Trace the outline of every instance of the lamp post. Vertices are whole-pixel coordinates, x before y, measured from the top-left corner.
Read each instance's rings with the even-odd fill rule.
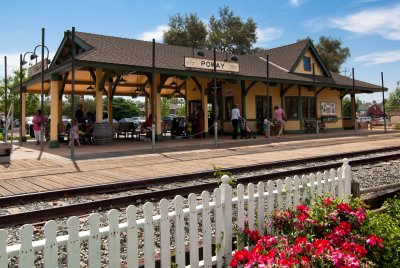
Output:
[[[213,80],[214,98],[214,139],[215,147],[217,147],[217,139],[218,141],[217,133],[218,129],[217,128],[218,111],[217,104],[217,91],[216,72],[216,50],[214,46],[213,53]]]
[[[49,49],[44,45],[45,35],[45,30],[46,29],[42,28],[42,41],[41,45],[37,45],[34,49],[32,56],[31,54],[31,59],[36,59],[36,63],[37,61],[38,56],[36,53],[36,49],[40,47],[41,47],[41,60],[42,58],[41,65],[41,107],[42,115],[44,112],[44,58],[44,51],[46,48],[47,52],[47,63],[46,61],[47,65],[49,62],[48,57],[49,59]],[[41,151],[43,151],[43,147],[44,143],[43,142],[44,132],[43,123],[41,126]]]

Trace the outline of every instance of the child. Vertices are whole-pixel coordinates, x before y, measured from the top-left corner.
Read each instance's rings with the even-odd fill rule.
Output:
[[[70,131],[70,143],[69,141],[68,147],[71,147],[72,143],[72,141],[73,143],[75,139],[79,147],[81,146],[79,140],[79,134],[78,123],[77,118],[74,118],[72,122],[72,125]]]
[[[265,136],[265,138],[268,138],[269,134],[268,132],[269,128],[269,123],[270,123],[268,119],[266,117],[263,122],[263,129]]]

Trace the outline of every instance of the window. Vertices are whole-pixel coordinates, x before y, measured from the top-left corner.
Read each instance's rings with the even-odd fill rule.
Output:
[[[315,98],[313,97],[302,97],[302,117],[305,118],[315,118],[316,114],[315,113]]]
[[[298,97],[285,97],[285,112],[287,116],[288,119],[297,119],[298,117]]]
[[[304,71],[311,71],[311,62],[310,57],[308,57],[304,56],[303,59],[304,67]]]
[[[269,101],[267,101],[267,96],[257,96],[255,97],[256,107],[256,117],[257,121],[263,120],[265,117],[266,116],[268,118],[272,118],[272,98],[273,97],[269,96]]]
[[[226,97],[225,98],[225,121],[230,121],[231,119],[231,111],[233,107],[234,101],[233,96],[228,96]]]

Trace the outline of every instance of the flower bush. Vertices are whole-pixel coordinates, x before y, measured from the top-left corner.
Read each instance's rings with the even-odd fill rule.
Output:
[[[243,264],[245,268],[256,267],[371,267],[378,266],[382,253],[385,249],[381,238],[373,233],[371,228],[361,228],[368,220],[367,212],[360,201],[353,199],[348,204],[337,199],[325,198],[316,198],[315,204],[311,207],[300,205],[294,208],[274,211],[264,227],[273,234],[261,234],[256,230],[245,229],[238,235],[238,243],[244,243],[250,247],[235,252],[230,264],[233,268]]]

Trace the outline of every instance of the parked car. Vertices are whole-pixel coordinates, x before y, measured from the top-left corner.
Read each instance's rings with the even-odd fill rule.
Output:
[[[364,117],[359,117],[357,120],[358,122],[363,123],[370,123],[371,121],[371,117],[366,117],[368,116]]]
[[[108,123],[108,119],[106,117],[104,120],[103,118],[103,123]],[[119,122],[115,119],[113,119],[113,123],[117,123]]]
[[[118,121],[120,123],[133,123],[134,122],[133,118],[123,118]]]
[[[381,117],[377,119],[374,121],[374,124],[379,125],[383,125],[385,124],[385,120],[384,117]],[[387,117],[386,120],[386,125],[388,125],[389,121]]]

